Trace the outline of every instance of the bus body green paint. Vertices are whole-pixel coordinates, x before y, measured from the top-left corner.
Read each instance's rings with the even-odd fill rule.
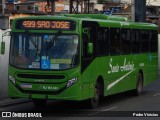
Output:
[[[153,44],[151,39],[148,39],[148,44],[144,35],[141,35],[142,31],[149,33],[150,37],[154,32],[155,36],[157,31],[157,26],[153,24],[128,22],[126,18],[105,16],[93,14],[94,15],[71,15],[30,17],[15,19],[12,23],[10,52],[9,69],[8,73],[9,75],[9,80],[8,85],[10,97],[18,98],[45,99],[72,100],[83,100],[91,98],[94,96],[94,87],[98,79],[102,78],[104,86],[103,91],[104,96],[118,93],[134,89],[136,88],[138,72],[141,72],[143,76],[143,84],[146,85],[158,79],[158,57],[157,50],[153,48],[159,46],[155,42],[158,41],[156,36]],[[70,59],[69,54],[66,58],[61,56],[59,57],[52,56],[52,54],[57,53],[64,49],[68,52],[73,45],[76,45],[75,51]],[[139,52],[134,53],[138,47],[138,43],[136,49],[132,45],[136,43],[132,41],[134,29],[138,33],[139,30],[139,34],[140,42],[140,48]],[[120,34],[118,39],[114,38],[116,40],[120,39],[118,44],[119,52],[112,52],[116,46],[112,48],[113,31],[118,31],[117,34]],[[93,43],[93,55],[87,55],[86,44],[84,38],[88,39],[89,43]],[[127,34],[124,42],[121,34],[123,29],[125,31],[130,31],[130,44],[127,43]],[[64,48],[67,46],[59,46],[63,43],[70,44],[70,48]],[[52,29],[52,25],[53,21],[56,22],[57,27]],[[45,42],[47,38],[51,42],[49,46]],[[88,32],[82,32],[85,27]],[[130,48],[125,47],[125,41]],[[103,43],[108,43],[109,45],[104,46]],[[143,46],[142,44],[149,45],[148,47]],[[43,23],[42,25],[38,27],[39,23]],[[104,41],[102,39],[111,41],[110,42]],[[104,48],[102,52],[100,46]],[[46,44],[48,47],[43,48]],[[126,52],[128,48],[130,52]]]

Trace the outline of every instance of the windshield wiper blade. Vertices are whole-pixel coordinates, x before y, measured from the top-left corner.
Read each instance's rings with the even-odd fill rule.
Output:
[[[54,42],[57,38],[59,36],[63,33],[62,32],[60,29],[51,40],[51,44],[48,46],[47,47],[47,52],[54,44]]]
[[[27,35],[26,40],[27,38],[30,42],[31,40],[32,45],[36,48],[36,56],[38,56],[38,43],[36,44],[33,39],[29,33],[29,30],[25,29],[26,35]]]
[[[37,49],[37,45],[36,44],[33,40],[29,33],[29,30],[25,30],[26,34],[28,38],[28,40],[30,40],[33,46]]]

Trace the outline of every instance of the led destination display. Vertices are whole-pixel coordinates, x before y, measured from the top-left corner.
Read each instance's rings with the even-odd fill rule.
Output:
[[[17,21],[16,29],[17,28],[18,29],[37,29],[35,30],[40,29],[51,29],[66,30],[74,30],[75,28],[75,22],[71,21],[61,20],[21,20]]]

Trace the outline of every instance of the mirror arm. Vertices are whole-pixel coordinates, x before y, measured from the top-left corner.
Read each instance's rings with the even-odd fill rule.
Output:
[[[10,31],[6,31],[6,32],[2,34],[2,41],[3,43],[3,38],[6,36],[10,36]]]

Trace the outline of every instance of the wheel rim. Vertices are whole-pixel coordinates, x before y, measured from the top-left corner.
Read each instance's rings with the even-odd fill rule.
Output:
[[[138,95],[141,94],[142,90],[142,78],[140,74],[138,78],[138,82],[137,91]]]
[[[142,89],[142,83],[140,79],[138,86],[138,92],[141,93]]]
[[[95,90],[95,95],[94,100],[95,102],[99,100],[99,91],[96,87]]]
[[[92,107],[97,107],[99,103],[99,97],[100,93],[98,84],[96,84],[94,92],[94,98],[91,99],[92,105]]]

